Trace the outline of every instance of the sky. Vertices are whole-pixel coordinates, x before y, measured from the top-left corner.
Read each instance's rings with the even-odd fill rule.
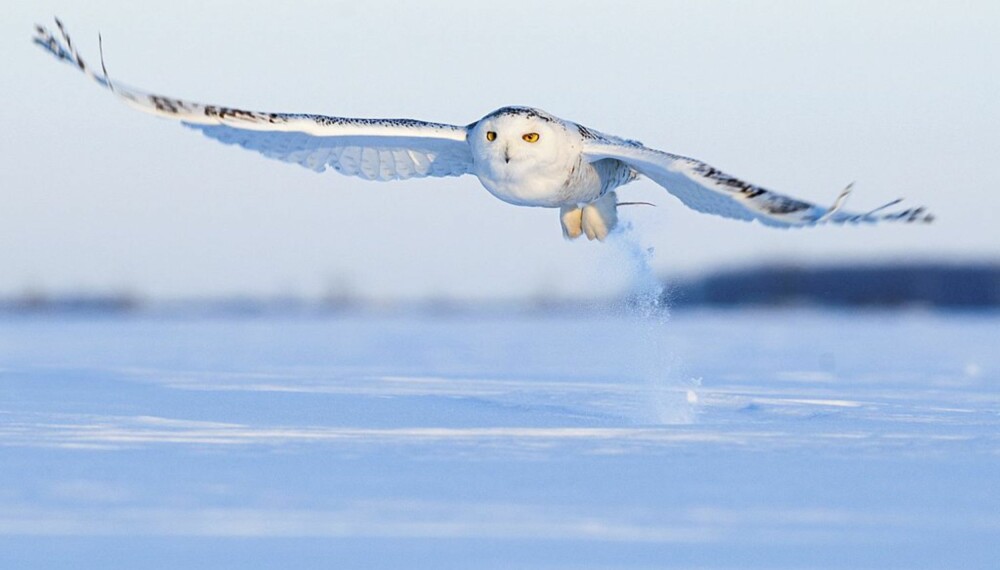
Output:
[[[902,196],[938,215],[932,226],[831,227],[785,231],[695,213],[648,180],[622,189],[620,199],[658,204],[622,210],[637,245],[653,249],[652,267],[662,275],[689,275],[725,267],[781,262],[1000,259],[1000,231],[992,216],[1000,210],[1000,61],[1000,3],[984,2],[432,2],[142,2],[8,1],[0,32],[6,76],[0,103],[0,296],[39,292],[47,294],[125,292],[151,298],[351,294],[379,300],[442,298],[474,299],[605,294],[627,285],[633,268],[626,246],[562,240],[556,210],[510,206],[493,198],[471,177],[378,183],[311,171],[222,145],[172,123],[131,110],[31,44],[32,25],[61,17],[84,56],[95,62],[100,31],[111,78],[161,94],[257,110],[367,117],[405,117],[464,125],[504,105],[530,105],[590,127],[703,160],[756,184],[820,203],[831,203],[843,186],[856,182],[850,206],[860,211]]]

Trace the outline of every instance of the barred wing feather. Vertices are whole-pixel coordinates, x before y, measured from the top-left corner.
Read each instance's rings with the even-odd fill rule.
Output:
[[[420,177],[460,176],[471,172],[472,156],[466,139],[467,127],[405,119],[360,119],[307,114],[274,113],[243,110],[224,106],[202,104],[154,94],[110,81],[105,70],[98,74],[80,56],[58,19],[58,37],[42,26],[37,26],[34,41],[59,59],[72,65],[103,87],[108,89],[129,105],[143,112],[180,121],[183,125],[200,131],[210,138],[257,152],[269,158],[297,164],[316,171],[322,171],[329,167],[338,172],[371,180],[393,180]]]
[[[888,221],[913,222],[930,222],[932,217],[923,206],[895,211],[886,210],[902,201],[895,200],[878,208],[865,212],[843,211],[841,207],[851,190],[850,186],[842,192],[832,206],[826,207],[781,194],[749,183],[727,174],[701,161],[649,148],[637,142],[588,131],[589,139],[584,148],[584,154],[590,162],[605,159],[618,160],[659,184],[689,207],[697,211],[745,221],[756,220],[763,224],[776,227],[800,227],[828,223],[841,224],[874,223]]]

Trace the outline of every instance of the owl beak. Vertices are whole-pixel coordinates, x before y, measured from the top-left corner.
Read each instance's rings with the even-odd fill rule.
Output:
[[[509,164],[510,159],[509,152],[509,146],[505,146],[504,152],[504,156],[505,162]]]

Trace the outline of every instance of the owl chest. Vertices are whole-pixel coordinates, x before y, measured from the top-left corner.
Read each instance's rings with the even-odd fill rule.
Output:
[[[515,205],[545,207],[558,207],[565,205],[590,202],[600,197],[602,190],[601,178],[590,162],[579,160],[568,165],[546,166],[533,165],[529,167],[508,163],[482,169],[477,175],[484,187],[494,196],[501,200]]]

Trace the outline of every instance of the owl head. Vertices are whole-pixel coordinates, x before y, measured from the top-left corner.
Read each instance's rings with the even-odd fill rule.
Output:
[[[579,154],[581,146],[561,120],[540,110],[526,107],[505,107],[486,116],[470,127],[469,140],[477,167],[487,169],[500,178],[523,175],[532,170],[564,167],[570,157],[574,160]]]

